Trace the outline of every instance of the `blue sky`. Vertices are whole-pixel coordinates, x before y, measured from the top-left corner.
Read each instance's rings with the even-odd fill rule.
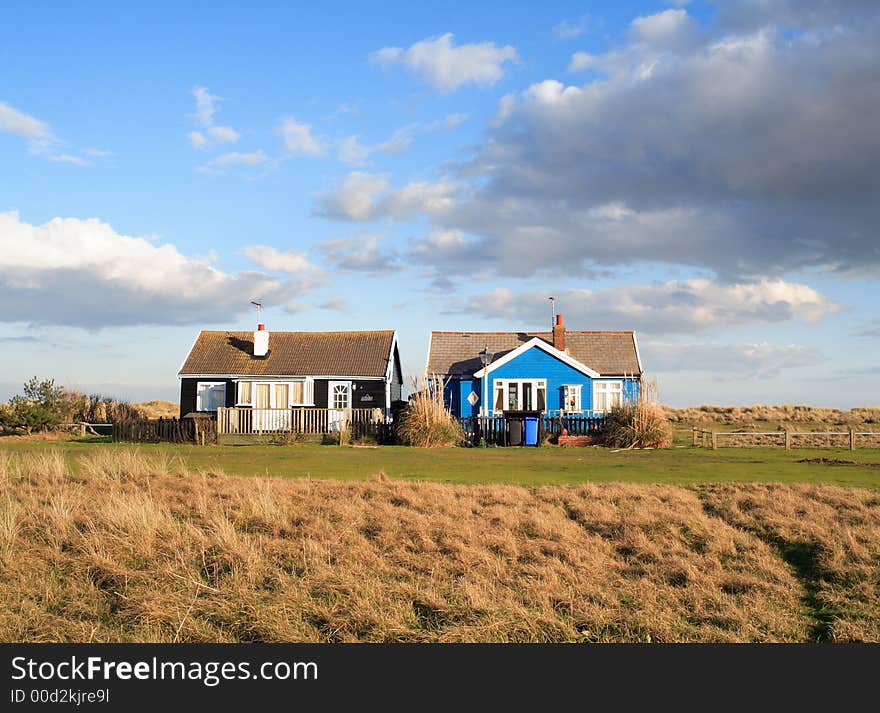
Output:
[[[541,329],[549,325],[549,294],[571,329],[637,329],[646,370],[658,378],[662,400],[672,404],[799,403],[844,407],[878,404],[878,207],[880,15],[871,3],[776,0],[694,2],[302,4],[161,4],[122,8],[117,4],[12,3],[0,33],[0,342],[4,342],[0,397],[6,397],[32,374],[135,399],[176,397],[176,371],[200,328],[252,329],[250,299],[262,298],[270,330],[396,328],[406,371],[421,371],[430,329],[485,330]]]

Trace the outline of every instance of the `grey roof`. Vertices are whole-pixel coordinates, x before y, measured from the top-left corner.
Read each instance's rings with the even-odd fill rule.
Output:
[[[472,374],[482,368],[479,352],[487,346],[498,358],[536,337],[552,345],[552,332],[452,332],[436,331],[431,333],[430,347],[427,366],[427,374],[450,375]],[[617,376],[627,374],[641,374],[634,331],[566,331],[566,354],[602,375]]]

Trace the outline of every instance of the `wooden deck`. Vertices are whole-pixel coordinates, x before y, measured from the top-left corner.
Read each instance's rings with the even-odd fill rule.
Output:
[[[364,409],[334,409],[303,407],[298,407],[283,409],[267,409],[230,407],[217,409],[217,435],[256,436],[288,433],[310,435],[324,435],[342,432],[348,432],[355,436],[374,435],[386,424],[384,411],[378,408]]]

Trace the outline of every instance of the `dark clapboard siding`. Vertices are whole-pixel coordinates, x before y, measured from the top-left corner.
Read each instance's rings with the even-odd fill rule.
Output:
[[[352,408],[377,408],[385,409],[385,380],[351,380],[353,385],[352,396]],[[322,408],[329,408],[328,397],[329,380],[323,379],[314,379],[314,397],[315,407]],[[372,400],[363,400],[366,395],[372,396]],[[347,381],[347,379],[336,379],[333,381]]]
[[[352,398],[352,408],[378,408],[385,409],[385,380],[351,380],[353,385]],[[196,411],[197,401],[197,384],[200,379],[184,378],[181,380],[180,403],[180,416]],[[314,406],[318,408],[328,408],[328,379],[314,379]],[[235,406],[235,383],[231,380],[226,380],[226,406],[231,407]],[[392,401],[399,399],[401,385],[397,384],[397,393],[395,397],[395,385],[393,382],[391,390]],[[370,395],[373,399],[363,399]],[[345,382],[349,379],[337,379]],[[210,379],[205,379],[201,381],[210,381]]]
[[[197,405],[197,385],[199,381],[224,381],[226,384],[226,406],[229,407],[235,406],[235,383],[230,379],[206,379],[182,378],[180,390],[180,416],[181,418],[187,414],[196,411]]]
[[[392,371],[392,378],[390,391],[391,403],[402,400],[402,385],[403,381],[402,370],[400,362],[399,352],[395,344],[394,357],[394,367]]]

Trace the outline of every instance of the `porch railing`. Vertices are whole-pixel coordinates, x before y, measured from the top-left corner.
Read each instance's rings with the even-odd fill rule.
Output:
[[[539,419],[539,442],[546,436],[561,435],[564,429],[569,435],[578,436],[593,435],[603,428],[606,413],[595,411],[585,411],[576,413],[564,412],[544,412]],[[469,441],[476,445],[482,440],[491,445],[509,445],[510,436],[507,418],[499,415],[485,417],[475,416],[461,419],[462,426]]]
[[[279,433],[290,433],[320,435],[347,431],[357,435],[374,435],[386,422],[384,411],[378,408],[366,409],[336,409],[301,407],[282,409],[223,407],[217,411],[217,435],[255,435]]]

